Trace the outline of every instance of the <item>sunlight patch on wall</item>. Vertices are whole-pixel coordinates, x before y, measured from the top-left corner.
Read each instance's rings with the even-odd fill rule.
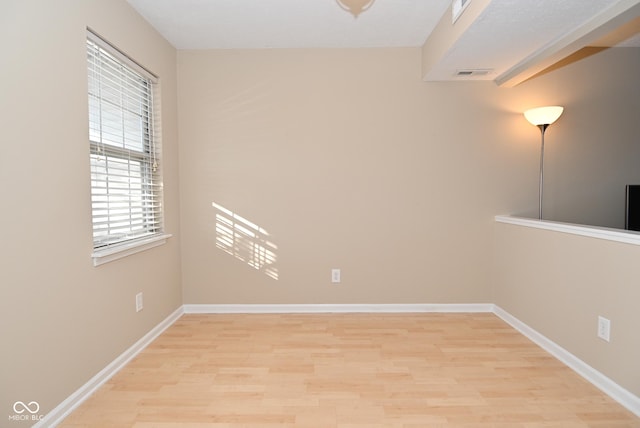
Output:
[[[276,266],[277,254],[277,245],[270,240],[268,232],[259,226],[218,204],[212,201],[212,206],[217,210],[216,217],[216,247],[257,270],[261,271],[274,280],[278,280],[278,271]]]

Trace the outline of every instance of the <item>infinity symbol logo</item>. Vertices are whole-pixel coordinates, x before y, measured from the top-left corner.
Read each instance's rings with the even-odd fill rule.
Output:
[[[21,401],[16,401],[13,406],[13,409],[16,414],[22,414],[25,410],[32,414],[38,413],[39,409],[39,405],[36,401],[32,401],[27,404]]]

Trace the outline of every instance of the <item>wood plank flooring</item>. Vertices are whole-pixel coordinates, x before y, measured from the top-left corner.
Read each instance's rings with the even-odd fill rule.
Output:
[[[376,428],[382,427],[640,427],[640,420],[554,358],[492,314],[224,314],[220,315],[184,315],[64,421],[61,427],[258,427]]]

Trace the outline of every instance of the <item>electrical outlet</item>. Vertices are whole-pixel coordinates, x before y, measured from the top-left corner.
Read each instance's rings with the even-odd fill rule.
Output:
[[[598,329],[597,333],[598,337],[608,342],[610,341],[610,320],[605,318],[601,316],[598,316]]]
[[[331,272],[331,282],[334,283],[340,283],[341,281],[341,273],[340,269],[332,269]]]
[[[137,294],[136,294],[135,298],[136,306],[136,312],[140,312],[143,308],[143,293],[141,292]]]

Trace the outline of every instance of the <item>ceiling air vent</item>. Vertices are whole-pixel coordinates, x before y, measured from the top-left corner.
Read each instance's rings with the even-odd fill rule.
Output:
[[[455,76],[458,77],[476,77],[485,76],[489,74],[494,70],[491,69],[460,69],[455,72]]]
[[[471,0],[453,0],[452,5],[452,23],[455,23],[457,20],[468,6],[471,2]]]

